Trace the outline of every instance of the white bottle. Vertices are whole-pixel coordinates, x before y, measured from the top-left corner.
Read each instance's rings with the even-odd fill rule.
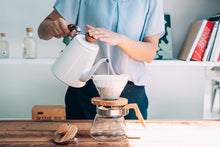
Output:
[[[7,40],[6,39],[6,34],[5,33],[1,33],[0,46],[0,58],[8,58],[9,56],[9,45]]]
[[[33,29],[31,28],[26,28],[27,36],[24,38],[22,46],[23,48],[23,58],[28,59],[36,58],[37,56],[37,43],[34,37],[33,36]]]

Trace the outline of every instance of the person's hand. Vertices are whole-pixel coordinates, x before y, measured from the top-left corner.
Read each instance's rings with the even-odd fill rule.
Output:
[[[74,37],[72,36],[76,33],[75,30],[70,32],[70,31],[67,26],[68,26],[68,22],[62,18],[58,18],[57,20],[53,21],[52,22],[48,27],[48,30],[49,34],[57,38],[60,38],[68,35],[69,33],[70,37]]]
[[[103,41],[109,44],[110,45],[115,46],[113,45],[118,45],[121,39],[121,35],[118,33],[113,32],[103,28],[95,28],[89,25],[86,26],[86,27],[89,33],[89,35],[96,39],[101,40],[99,41]]]

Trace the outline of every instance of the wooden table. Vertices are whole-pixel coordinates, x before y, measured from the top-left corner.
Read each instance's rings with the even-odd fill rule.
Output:
[[[133,120],[125,121],[128,129],[128,133],[127,133],[129,137],[140,137],[140,139],[127,139],[119,141],[109,142],[101,142],[97,141],[90,137],[89,132],[92,124],[92,120],[74,120],[72,121],[68,121],[72,124],[76,124],[78,128],[78,132],[76,136],[78,143],[71,142],[71,143],[64,146],[78,146],[89,147],[98,146],[109,147],[113,146],[138,147],[148,147],[160,146],[164,147],[177,146],[198,147],[203,146],[205,147],[220,146],[220,121],[209,121],[205,120],[199,121],[182,121],[174,120],[170,121],[160,120],[150,120],[146,121],[146,126],[145,130],[138,121]],[[53,135],[58,126],[63,123],[66,123],[66,121],[50,121],[14,120],[2,120],[0,123],[0,146],[38,146],[42,147],[49,146],[60,146],[53,143],[52,138]]]

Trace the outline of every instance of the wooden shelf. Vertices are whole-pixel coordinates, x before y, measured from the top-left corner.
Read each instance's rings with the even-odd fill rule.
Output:
[[[192,61],[174,60],[155,60],[150,63],[146,64],[149,66],[201,66],[205,67],[220,66],[220,62],[210,62]],[[53,64],[56,58],[42,58],[32,59],[14,58],[9,58],[5,59],[0,59],[0,64]]]
[[[195,61],[191,61],[175,60],[155,60],[150,63],[147,64],[150,66],[198,66],[209,67],[216,66],[220,66],[220,62],[209,62]]]
[[[31,59],[15,58],[8,58],[6,59],[0,59],[0,64],[49,64],[49,65],[53,63],[55,60],[55,58],[43,58]]]

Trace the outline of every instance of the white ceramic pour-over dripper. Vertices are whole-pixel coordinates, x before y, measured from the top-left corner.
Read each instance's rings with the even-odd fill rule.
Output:
[[[120,95],[128,81],[128,75],[93,75],[92,79],[95,85],[97,90],[98,90],[100,97],[104,100],[114,100],[118,99]]]

